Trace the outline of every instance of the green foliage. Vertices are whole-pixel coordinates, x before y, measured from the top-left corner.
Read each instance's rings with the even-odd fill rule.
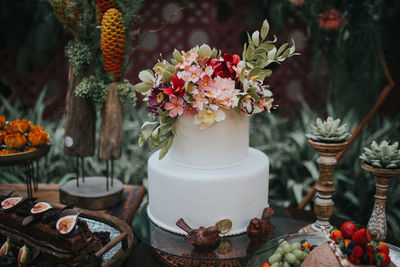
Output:
[[[318,142],[336,143],[345,141],[352,135],[348,132],[349,128],[346,124],[340,125],[340,119],[333,120],[332,117],[328,116],[327,120],[323,121],[317,117],[316,124],[311,125],[311,130],[306,136],[306,137]]]
[[[376,168],[380,168],[393,169],[400,168],[400,150],[398,150],[398,144],[400,143],[396,142],[391,145],[385,140],[378,145],[374,140],[371,144],[370,148],[366,147],[364,149],[364,153],[361,154],[360,158],[369,164]]]
[[[129,103],[133,106],[136,106],[137,97],[136,95],[136,91],[134,90],[134,86],[126,79],[125,79],[120,83],[118,85],[118,91],[120,99],[122,103],[128,102]]]
[[[92,103],[96,110],[100,110],[107,98],[108,94],[108,89],[104,84],[102,80],[97,80],[95,76],[91,76],[89,77],[84,77],[81,82],[76,88],[75,92],[76,96],[89,100]]]
[[[65,54],[71,65],[73,69],[74,75],[78,75],[80,73],[88,67],[91,61],[91,52],[89,47],[85,44],[80,42],[75,41],[71,41],[66,45],[65,50]]]
[[[40,183],[54,183],[61,184],[70,179],[76,177],[76,158],[66,156],[64,153],[64,134],[65,120],[64,118],[57,122],[46,120],[43,116],[43,112],[47,104],[43,101],[45,93],[42,93],[38,99],[36,105],[31,109],[25,111],[20,102],[11,103],[4,99],[0,99],[2,103],[0,107],[0,114],[4,114],[9,119],[26,118],[36,125],[42,125],[50,135],[50,140],[51,148],[49,154],[38,162],[39,166],[38,176]],[[139,147],[137,143],[139,138],[140,130],[141,126],[147,118],[147,110],[142,109],[138,110],[131,106],[126,106],[124,110],[123,134],[122,145],[123,149],[121,158],[114,163],[115,173],[115,177],[126,184],[142,184],[143,180],[147,177],[147,161],[150,155],[154,151],[147,146],[143,147]],[[24,183],[24,170],[23,166],[14,166],[12,167],[1,167],[0,170],[1,183]],[[84,161],[85,172],[87,176],[105,175],[106,171],[106,165],[104,161],[95,156],[86,158]],[[100,120],[97,120],[96,131],[99,134],[100,126]],[[99,137],[97,133],[96,138],[97,143]],[[95,155],[98,155],[96,150]]]
[[[261,150],[268,155],[270,162],[269,201],[271,205],[288,206],[297,206],[303,199],[319,176],[318,165],[316,161],[318,155],[307,142],[304,134],[310,131],[310,126],[318,115],[307,107],[303,106],[300,120],[292,121],[274,114],[270,115],[262,113],[251,118],[250,137],[250,145]],[[334,174],[334,179],[336,190],[334,195],[335,207],[335,215],[366,225],[371,214],[374,202],[375,184],[372,174],[362,170],[359,156],[364,146],[377,139],[400,139],[400,121],[398,117],[391,120],[376,118],[367,126],[355,140],[350,148],[339,162]],[[387,210],[387,219],[389,227],[389,235],[400,238],[400,228],[398,224],[400,217],[400,195],[396,193],[400,188],[400,179],[393,179],[388,190]],[[354,114],[348,113],[342,120],[351,126],[360,123]],[[331,106],[327,106],[330,114],[337,116]],[[310,209],[311,204],[305,208]]]
[[[339,117],[344,117],[348,111],[352,110],[359,119],[365,115],[373,104],[386,82],[380,60],[385,59],[389,66],[397,64],[400,53],[400,34],[400,23],[398,23],[398,15],[400,11],[400,2],[396,0],[379,0],[351,1],[343,0],[306,0],[302,6],[293,5],[290,1],[272,0],[267,1],[261,0],[252,0],[252,7],[248,13],[248,19],[255,24],[267,17],[275,31],[283,31],[288,22],[288,16],[294,16],[302,20],[307,28],[307,39],[312,49],[312,70],[311,77],[317,77],[321,75],[321,70],[327,70],[327,98],[334,100],[333,105]],[[317,21],[321,14],[331,7],[339,10],[346,22],[338,31],[328,31],[320,28]]]

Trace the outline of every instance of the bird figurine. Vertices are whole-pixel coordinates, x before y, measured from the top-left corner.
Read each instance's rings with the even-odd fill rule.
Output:
[[[196,249],[201,250],[213,250],[219,246],[220,240],[220,235],[219,237],[220,232],[215,226],[211,226],[206,228],[201,226],[199,229],[194,229],[190,228],[186,222],[182,218],[177,221],[176,225],[187,233],[184,238],[187,242],[191,243]]]
[[[266,207],[263,211],[261,219],[257,218],[256,217],[251,220],[247,228],[247,234],[251,241],[265,240],[269,233],[273,231],[276,227],[269,221],[270,217],[274,214],[274,210],[270,207]]]

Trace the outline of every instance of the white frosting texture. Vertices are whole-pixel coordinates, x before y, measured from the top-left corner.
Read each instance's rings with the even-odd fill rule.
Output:
[[[173,162],[185,167],[197,169],[217,169],[229,167],[239,164],[246,160],[248,155],[249,139],[249,120],[247,116],[240,116],[232,110],[224,110],[226,116],[225,120],[215,123],[210,126],[200,130],[199,125],[195,125],[193,121],[193,117],[181,116],[178,118],[176,128],[176,135],[172,146],[166,157]]]
[[[181,234],[185,233],[175,224],[181,217],[193,228],[213,226],[218,221],[223,218],[229,218],[232,222],[232,229],[225,235],[233,235],[245,232],[251,219],[255,217],[260,217],[264,208],[268,206],[268,191],[269,161],[267,156],[259,150],[250,148],[248,158],[243,164],[230,168],[215,170],[196,170],[172,164],[167,159],[159,160],[157,152],[152,155],[148,162],[148,182],[149,200],[148,215],[153,222],[166,230]]]

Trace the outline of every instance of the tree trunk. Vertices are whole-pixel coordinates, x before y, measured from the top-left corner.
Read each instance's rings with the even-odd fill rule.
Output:
[[[99,155],[100,159],[109,160],[119,159],[121,156],[122,127],[123,123],[123,112],[122,105],[120,101],[117,87],[119,83],[115,82],[108,85],[109,91],[108,96],[101,113],[101,125],[100,134]]]
[[[64,153],[69,156],[76,157],[86,157],[93,156],[95,148],[95,133],[96,113],[91,103],[86,100],[79,97],[75,96],[75,88],[82,80],[85,74],[80,74],[74,77],[72,66],[69,67],[68,86],[66,97],[66,113],[65,136]]]

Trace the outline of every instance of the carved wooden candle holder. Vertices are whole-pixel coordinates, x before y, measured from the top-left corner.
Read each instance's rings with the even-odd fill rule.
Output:
[[[382,240],[386,238],[387,230],[387,226],[385,210],[385,204],[387,197],[387,190],[389,186],[391,179],[394,175],[400,174],[400,169],[388,169],[376,168],[371,166],[367,164],[363,161],[361,165],[363,169],[373,174],[375,178],[376,184],[376,190],[374,207],[370,218],[367,226],[367,230],[372,234],[376,234],[378,238]]]
[[[314,202],[314,212],[317,218],[316,222],[301,229],[299,232],[315,232],[325,229],[331,230],[332,226],[329,222],[330,217],[333,215],[334,209],[334,201],[332,200],[332,196],[335,190],[333,180],[333,176],[334,170],[337,164],[336,155],[348,145],[347,141],[340,143],[331,143],[315,142],[308,138],[308,143],[318,152],[320,156],[317,160],[320,170],[318,182],[316,188],[317,192],[317,196]]]

